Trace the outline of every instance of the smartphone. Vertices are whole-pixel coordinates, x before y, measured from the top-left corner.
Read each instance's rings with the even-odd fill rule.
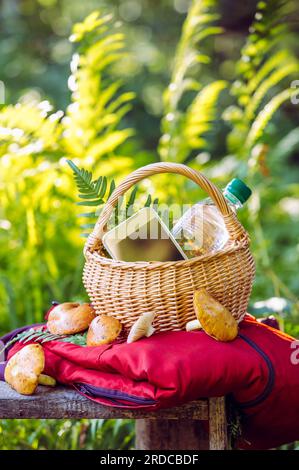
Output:
[[[102,241],[105,248],[113,259],[130,262],[139,261],[175,261],[188,259],[183,251],[167,227],[153,209],[146,207],[141,210],[105,234]]]

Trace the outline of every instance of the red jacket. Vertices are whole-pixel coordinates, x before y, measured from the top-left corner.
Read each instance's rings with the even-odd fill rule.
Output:
[[[163,332],[130,344],[119,342],[98,347],[83,347],[56,341],[43,344],[46,358],[46,373],[56,378],[59,382],[72,386],[80,393],[97,402],[110,406],[140,408],[152,410],[174,406],[202,397],[231,395],[243,415],[243,436],[250,444],[244,442],[239,445],[251,448],[270,448],[299,439],[299,367],[294,360],[294,339],[279,331],[259,323],[249,314],[241,324],[239,335],[236,340],[228,343],[218,342],[201,331],[185,332]],[[17,343],[9,352],[9,357],[24,346]]]

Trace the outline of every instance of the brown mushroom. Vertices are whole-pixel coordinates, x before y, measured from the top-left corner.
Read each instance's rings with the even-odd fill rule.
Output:
[[[231,341],[235,339],[238,333],[238,323],[229,310],[218,301],[212,297],[206,289],[202,288],[194,292],[194,307],[197,318],[201,326],[207,334],[220,341]]]
[[[110,343],[115,340],[122,330],[122,326],[119,320],[111,316],[103,315],[99,315],[92,321],[89,327],[87,335],[87,346],[97,346]]]
[[[20,394],[29,395],[34,393],[38,384],[40,383],[53,386],[57,383],[54,378],[41,374],[45,366],[45,358],[42,346],[38,344],[31,344],[26,346],[14,355],[8,362],[6,366],[4,375],[5,377],[5,381],[15,390]]]
[[[47,323],[47,327],[50,333],[60,335],[69,335],[81,332],[82,331],[87,330],[90,324],[95,317],[95,313],[93,308],[88,304],[83,304],[68,302],[57,305],[57,306],[52,309],[49,315]]]

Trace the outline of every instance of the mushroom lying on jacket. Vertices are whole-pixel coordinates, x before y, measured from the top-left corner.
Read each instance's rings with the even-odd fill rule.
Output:
[[[28,395],[32,395],[35,391],[39,383],[45,385],[53,386],[57,383],[54,378],[42,374],[45,366],[45,358],[43,349],[40,344],[31,344],[26,346],[15,354],[8,362],[4,372],[5,381],[16,391],[21,394]]]

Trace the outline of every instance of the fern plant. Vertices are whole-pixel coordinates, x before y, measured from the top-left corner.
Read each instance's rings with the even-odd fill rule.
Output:
[[[263,227],[273,216],[273,208],[271,203],[267,205],[267,201],[273,201],[273,195],[284,197],[284,190],[281,190],[281,171],[276,179],[270,172],[268,163],[275,145],[276,137],[268,132],[268,126],[275,114],[283,104],[289,101],[296,91],[289,85],[299,72],[299,62],[288,46],[288,39],[290,35],[288,18],[292,13],[293,4],[284,0],[259,1],[254,21],[249,30],[249,34],[241,53],[241,57],[236,66],[237,79],[231,87],[231,95],[236,99],[236,104],[228,108],[223,115],[225,120],[231,124],[231,130],[227,139],[228,152],[235,157],[236,166],[233,172],[242,177],[246,177],[247,182],[254,190],[254,198],[251,203],[251,209],[247,214],[247,222],[253,235],[253,247],[257,261],[259,281],[267,285],[268,290],[277,297],[284,296],[293,301],[294,313],[299,313],[299,303],[298,299],[274,269],[273,251],[268,241]],[[274,237],[272,228],[271,239]]]
[[[14,142],[13,155],[41,155],[51,161],[57,161],[65,155],[82,159],[82,155],[89,159],[90,164],[95,163],[102,156],[113,156],[115,151],[133,134],[133,130],[126,128],[123,124],[123,118],[131,108],[131,103],[135,93],[121,92],[122,82],[113,80],[111,73],[112,66],[125,55],[123,33],[119,32],[117,22],[113,20],[112,15],[101,16],[99,12],[93,12],[81,23],[75,24],[70,39],[78,47],[71,60],[71,73],[68,82],[71,93],[71,103],[68,107],[65,114],[60,110],[55,111],[49,102],[45,101],[38,103],[33,101],[3,108],[0,113],[0,124],[6,131],[0,134],[1,142],[1,155],[9,150],[9,145]]]
[[[65,112],[53,109],[49,102],[21,102],[14,106],[4,106],[0,111],[0,218],[1,222],[0,253],[0,313],[3,329],[16,327],[19,323],[39,321],[43,311],[51,299],[85,295],[81,286],[81,267],[77,257],[81,249],[73,206],[74,184],[65,169],[65,156],[85,170],[78,178],[81,208],[86,206],[83,232],[88,233],[95,220],[97,204],[101,208],[113,186],[111,179],[127,173],[140,164],[148,163],[155,159],[186,162],[198,167],[197,151],[208,150],[217,113],[217,101],[224,87],[230,90],[233,105],[223,115],[232,128],[227,140],[227,151],[234,159],[236,172],[255,178],[273,148],[269,138],[269,124],[276,110],[290,98],[289,82],[297,71],[297,60],[283,40],[287,30],[285,15],[288,2],[273,0],[259,3],[257,14],[236,69],[237,78],[232,87],[218,78],[207,84],[200,74],[210,59],[206,51],[205,40],[222,33],[218,25],[217,0],[193,0],[187,16],[175,55],[169,86],[164,94],[164,115],[162,121],[162,135],[157,153],[143,152],[142,162],[136,159],[135,147],[139,151],[138,142],[134,142],[135,148],[126,145],[135,132],[127,123],[126,116],[133,103],[133,93],[124,91],[121,80],[114,80],[113,66],[125,56],[123,34],[113,17],[96,12],[74,26],[71,40],[75,47],[69,81],[71,101]],[[184,185],[170,186],[166,175],[161,175],[158,195],[161,200],[178,198],[194,203],[199,194]],[[262,233],[259,212],[250,210],[255,233]],[[123,211],[128,216],[136,195],[136,189],[126,202]],[[100,163],[100,173],[110,179],[92,177],[89,170]],[[231,176],[224,160],[221,182]],[[207,171],[214,172],[214,159],[210,160]],[[262,256],[270,264],[271,257],[263,252]],[[149,195],[146,205],[155,203]],[[256,195],[258,199],[257,186],[252,178]],[[294,189],[289,193],[298,196]],[[259,246],[268,245],[264,240]]]
[[[84,168],[80,169],[70,160],[67,161],[73,172],[79,195],[79,198],[84,200],[77,202],[77,205],[97,208],[94,210],[89,212],[81,213],[80,216],[81,217],[93,220],[80,226],[82,230],[93,229],[99,209],[104,203],[107,190],[107,178],[101,176],[97,179],[93,181],[92,173]],[[115,188],[115,181],[112,179],[109,187],[107,199],[110,196]],[[86,238],[89,234],[85,232],[81,235]]]
[[[210,59],[203,51],[202,46],[204,40],[221,33],[222,29],[214,23],[219,17],[216,11],[216,0],[197,0],[192,3],[182,29],[182,34],[176,50],[170,83],[164,94],[164,116],[162,120],[162,130],[163,134],[160,140],[159,149],[161,160],[183,162],[187,161],[194,150],[206,149],[209,144],[204,134],[212,128],[212,124],[216,116],[216,107],[219,94],[226,86],[226,81],[218,80],[203,87],[200,81],[192,72],[196,66],[208,63]],[[189,92],[194,93],[190,104],[185,108],[183,102],[185,97]]]
[[[65,156],[88,168],[102,161],[102,172],[107,176],[128,173],[134,166],[134,160],[121,151],[121,147],[133,133],[124,120],[133,100],[133,93],[124,92],[121,80],[115,81],[112,71],[114,64],[126,55],[123,46],[123,35],[111,15],[102,16],[99,12],[94,12],[81,23],[75,25],[71,39],[75,47],[71,65],[71,75],[68,82],[71,93],[71,102],[65,111],[57,110],[46,100],[39,102],[31,98],[14,105],[3,106],[0,111],[0,218],[8,229],[0,230],[0,317],[3,329],[7,327],[14,328],[20,323],[32,323],[40,321],[42,313],[52,298],[83,297],[83,290],[81,286],[81,266],[77,256],[81,249],[73,204],[74,183],[65,170]],[[66,260],[65,252],[71,254]]]
[[[75,163],[68,159],[67,161],[73,172],[79,195],[79,199],[84,199],[76,204],[80,206],[96,207],[96,210],[79,214],[79,217],[87,218],[92,220],[92,222],[81,225],[81,229],[92,229],[100,213],[102,204],[105,204],[114,190],[116,185],[113,178],[108,185],[106,177],[101,176],[95,180],[94,180],[91,172],[83,168],[78,168]],[[116,206],[113,220],[116,224],[132,215],[134,211],[134,207],[138,188],[135,186],[127,199],[124,210],[122,212],[122,207],[124,198],[120,198]],[[150,207],[151,205],[157,208],[158,204],[158,198],[152,199],[152,197],[149,193],[143,207]],[[88,237],[89,233],[85,232],[81,234],[84,237]]]
[[[131,103],[135,94],[131,92],[121,92],[122,80],[115,81],[111,73],[111,67],[124,56],[124,34],[118,30],[118,24],[110,14],[101,16],[99,12],[93,12],[81,23],[75,25],[70,40],[79,44],[78,50],[72,58],[71,67],[72,74],[69,79],[69,83],[72,93],[72,103],[68,108],[64,122],[65,128],[65,134],[64,145],[67,153],[80,158],[83,154],[89,157],[90,163],[97,161],[100,157],[110,155],[133,134],[133,130],[124,128],[120,129],[118,124],[123,123],[123,118],[131,108]]]
[[[50,333],[49,331],[42,326],[37,328],[31,328],[20,333],[15,336],[15,337],[5,344],[5,347],[0,351],[0,355],[9,347],[18,342],[25,344],[30,342],[34,342],[42,344],[52,341],[59,341],[66,342],[82,346],[86,346],[86,341],[87,333],[80,333],[72,335],[59,335]]]
[[[288,31],[287,22],[284,22],[285,17],[289,13],[289,3],[282,0],[270,0],[266,2],[260,1],[257,6],[257,11],[246,42],[241,52],[241,57],[236,65],[237,79],[232,85],[231,94],[237,99],[237,105],[230,106],[224,113],[224,119],[231,123],[232,129],[228,137],[228,149],[242,159],[248,159],[255,145],[263,141],[264,131],[274,114],[284,102],[289,101],[294,91],[289,84],[299,71],[299,60],[284,46]]]

